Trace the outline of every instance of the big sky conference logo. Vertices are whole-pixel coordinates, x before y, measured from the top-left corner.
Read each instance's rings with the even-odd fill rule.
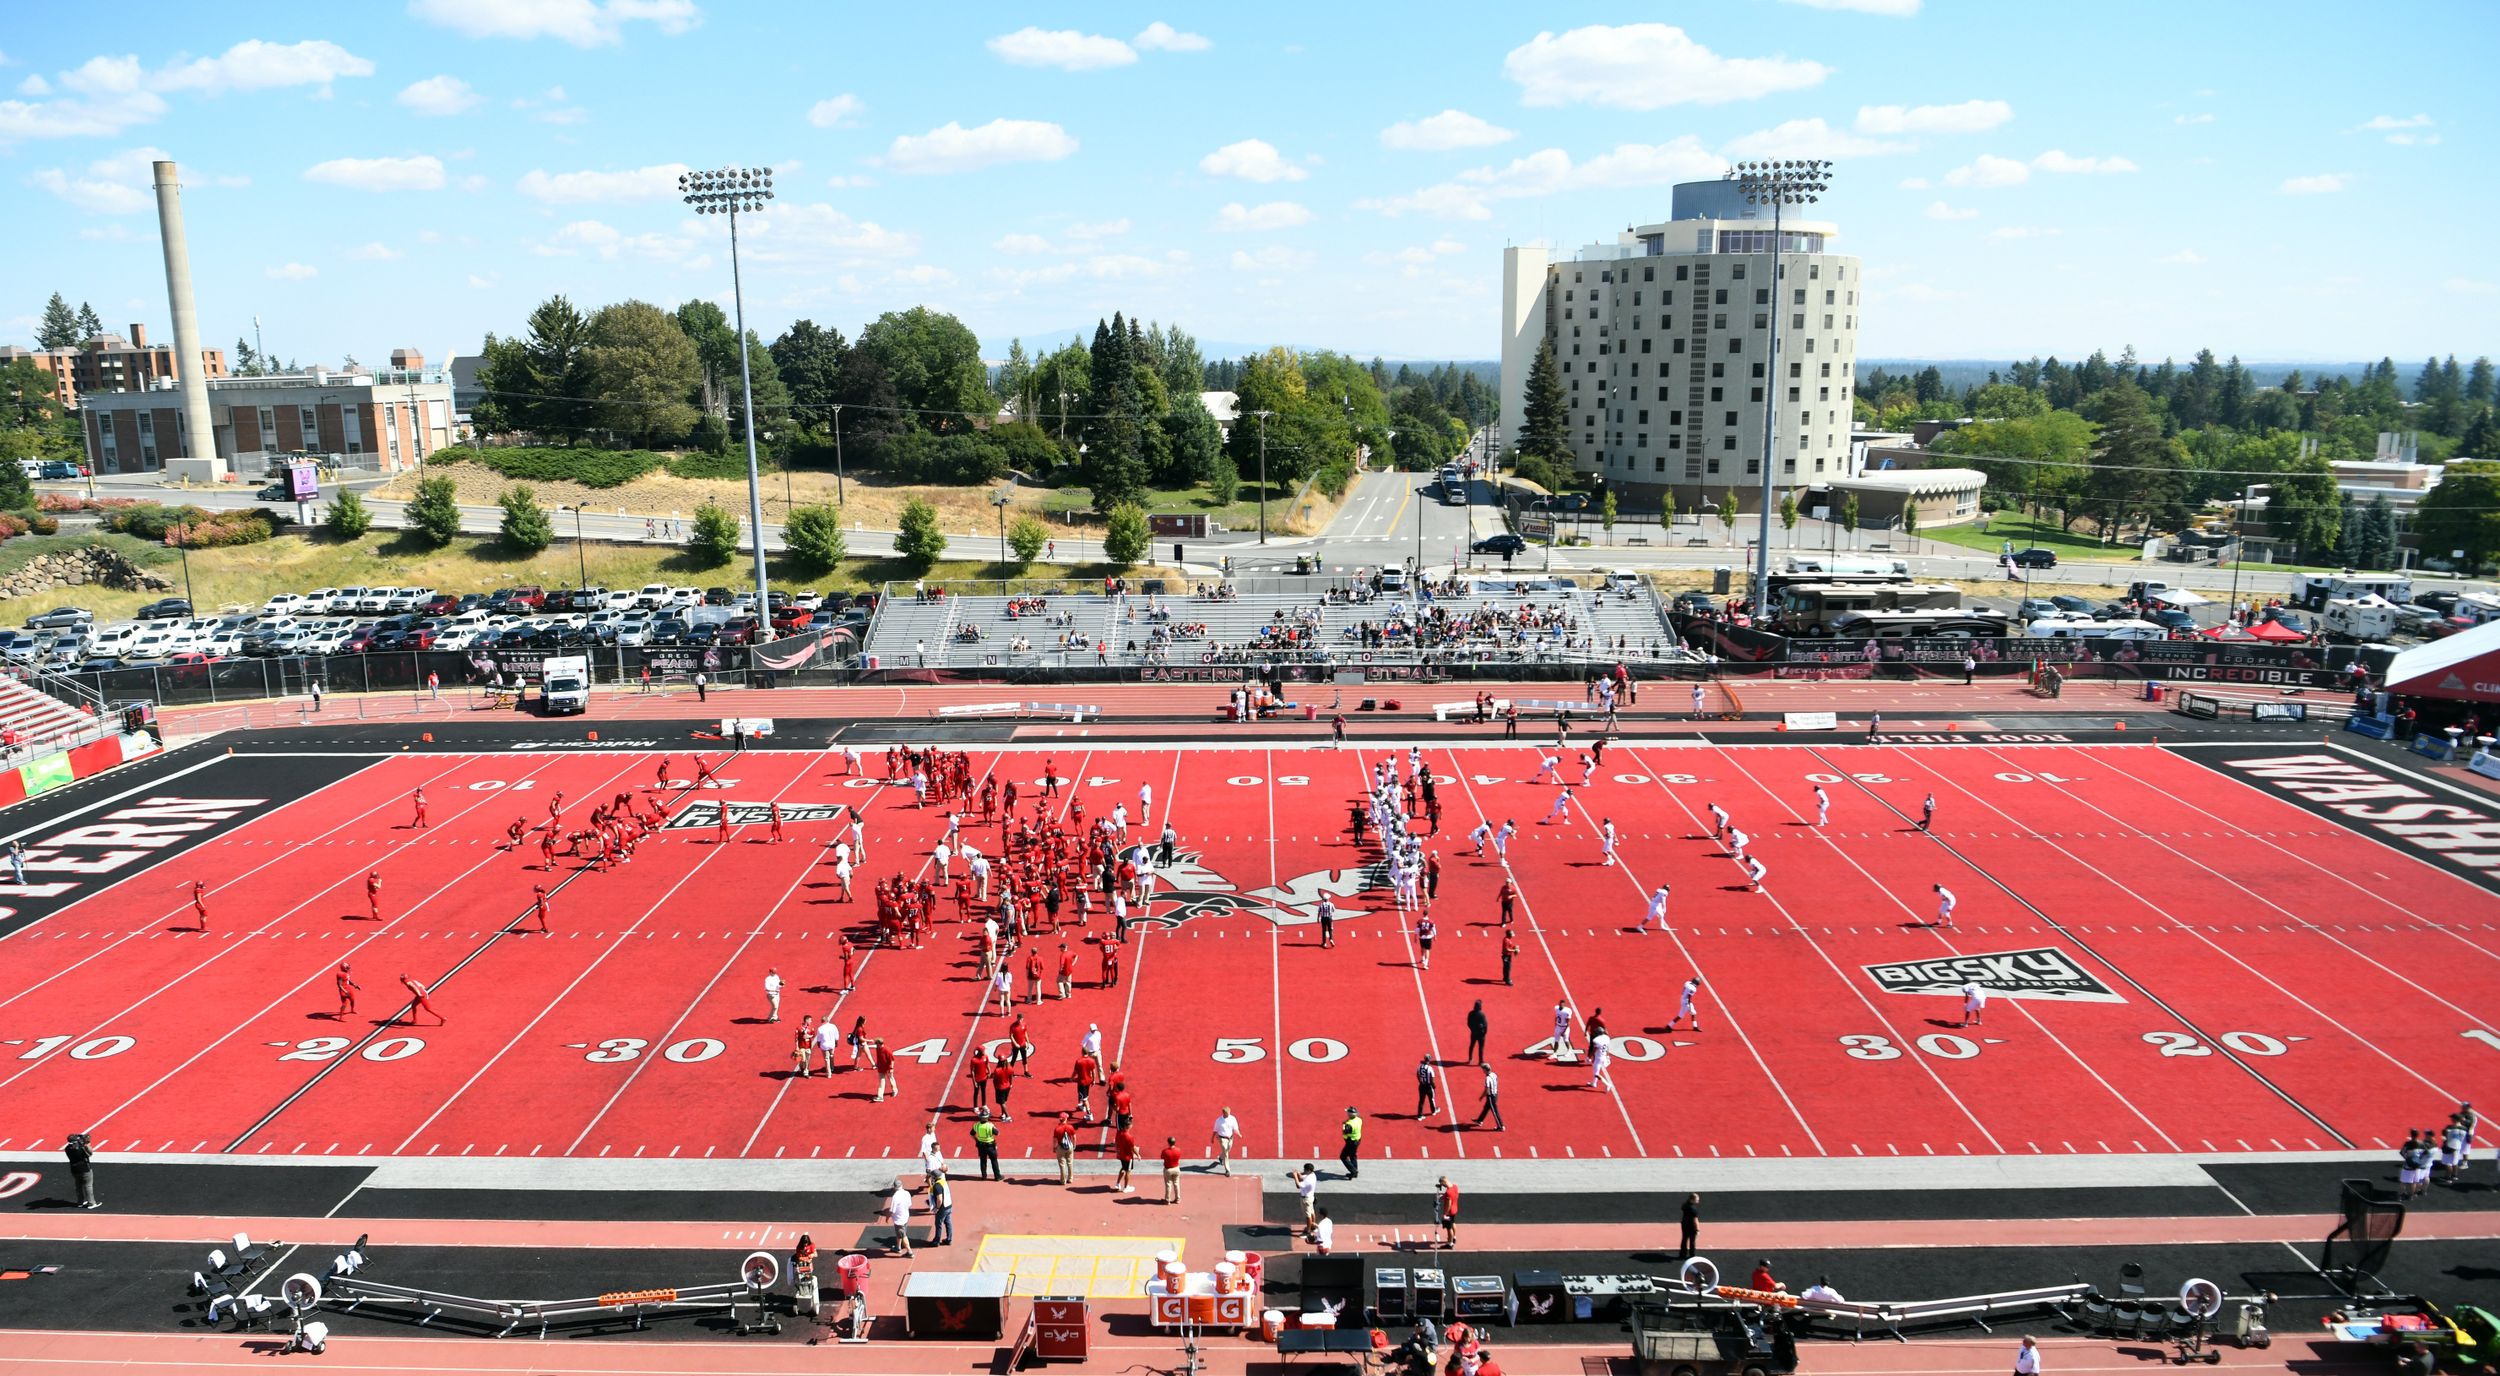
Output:
[[[1861,967],[1882,992],[1901,995],[1958,997],[1964,984],[1977,984],[1993,997],[2091,1003],[2125,1003],[2125,999],[2059,949],[2046,947],[1994,953],[1981,953],[1917,961],[1865,965]]]
[[[1321,897],[1328,896],[1341,920],[1363,916],[1370,910],[1351,901],[1381,885],[1377,867],[1317,870],[1269,886],[1246,889],[1208,866],[1199,852],[1178,851],[1173,865],[1152,867],[1156,898],[1149,916],[1131,918],[1131,924],[1172,928],[1199,917],[1245,916],[1265,920],[1278,928],[1316,925]],[[669,819],[665,830],[715,830],[725,808],[731,826],[767,826],[771,820],[770,803],[697,799]],[[785,826],[816,822],[845,823],[853,815],[845,804],[783,804],[780,811]]]

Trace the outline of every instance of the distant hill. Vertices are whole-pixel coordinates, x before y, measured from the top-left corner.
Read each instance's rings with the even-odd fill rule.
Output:
[[[1995,360],[1861,357],[1857,367],[1861,374],[1880,368],[1890,376],[1913,375],[1930,366],[1937,368],[1947,388],[1957,392],[1987,383],[1989,372],[2005,373],[2013,360]],[[2359,362],[2243,361],[2242,366],[2257,387],[2277,386],[2290,372],[2298,371],[2307,379],[2342,376],[2358,379],[2371,363]],[[2057,355],[2061,362],[2073,367],[2090,354],[2071,357]],[[2172,360],[2178,367],[2185,368],[2192,360],[2193,355]],[[2158,367],[2161,358],[2139,358],[2141,364]]]

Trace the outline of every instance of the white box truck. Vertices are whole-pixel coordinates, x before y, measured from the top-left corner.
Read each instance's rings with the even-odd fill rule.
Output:
[[[587,708],[590,691],[590,671],[586,656],[550,657],[542,663],[542,707],[548,715],[583,713]]]

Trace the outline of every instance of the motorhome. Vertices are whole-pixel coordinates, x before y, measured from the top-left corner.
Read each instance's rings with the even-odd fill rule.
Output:
[[[2071,618],[2044,619],[2031,622],[2024,633],[2030,638],[2053,639],[2161,640],[2169,638],[2169,632],[2163,627],[2148,621],[2129,619],[2098,620]]]
[[[2397,604],[2413,601],[2413,586],[2410,578],[2400,574],[2361,574],[2347,570],[2332,574],[2306,574],[2297,576],[2292,583],[2292,599],[2310,611],[2323,611],[2329,601],[2375,596]]]
[[[1861,578],[1870,577],[1905,579],[1910,575],[1906,561],[1871,556],[1823,554],[1790,555],[1784,562],[1784,571],[1788,573]]]
[[[2328,602],[2321,616],[2321,628],[2327,636],[2359,642],[2385,642],[2395,634],[2402,621],[2398,607],[2384,598],[2370,596],[2354,599],[2335,599]]]
[[[1902,582],[1860,582],[1842,583],[1810,582],[1777,586],[1771,605],[1782,627],[1790,634],[1816,636],[1833,634],[1838,618],[1853,612],[1955,610],[1962,606],[1962,589],[1951,585]]]
[[[2004,618],[1948,609],[1850,612],[1842,614],[1831,627],[1832,638],[1852,640],[1937,637],[1946,638],[2001,638],[2009,635],[2009,624]]]

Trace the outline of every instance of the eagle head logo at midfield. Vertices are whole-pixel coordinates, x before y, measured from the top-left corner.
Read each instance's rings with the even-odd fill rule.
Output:
[[[1199,853],[1183,851],[1176,856],[1176,864],[1154,870],[1157,881],[1155,909],[1149,917],[1131,919],[1132,925],[1151,925],[1172,928],[1194,918],[1242,915],[1264,919],[1279,928],[1317,924],[1319,900],[1324,893],[1334,901],[1338,918],[1360,917],[1367,909],[1348,905],[1352,899],[1378,886],[1373,868],[1319,870],[1302,874],[1266,887],[1245,890],[1207,866]]]

